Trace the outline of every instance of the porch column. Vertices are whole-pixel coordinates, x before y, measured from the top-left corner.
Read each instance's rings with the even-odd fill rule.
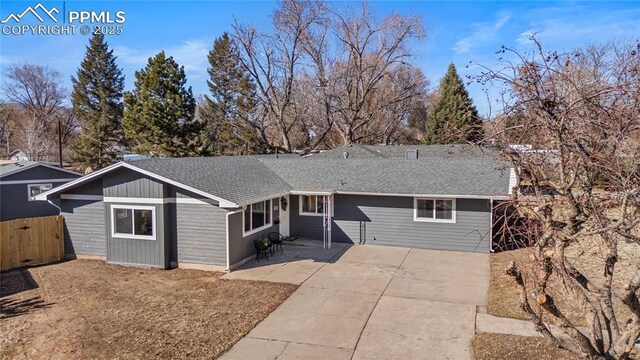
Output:
[[[331,200],[331,195],[324,195],[323,198],[323,249],[331,249],[331,227],[332,219],[331,217],[332,213],[331,209],[332,205]]]

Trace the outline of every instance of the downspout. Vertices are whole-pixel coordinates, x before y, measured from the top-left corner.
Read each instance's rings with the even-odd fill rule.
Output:
[[[229,217],[235,214],[240,213],[244,210],[242,209],[239,210],[227,212],[226,217],[226,267],[225,271],[229,272],[231,271],[230,254],[230,240],[229,221]]]
[[[63,215],[61,214],[62,212],[61,207],[58,206],[50,200],[48,198],[46,201],[59,210],[59,215]]]
[[[494,252],[493,247],[492,249],[493,235],[493,224],[494,204],[494,199],[490,199],[490,231],[489,248],[489,252],[492,253]]]

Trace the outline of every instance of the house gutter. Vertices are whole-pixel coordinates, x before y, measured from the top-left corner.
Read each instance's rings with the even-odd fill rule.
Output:
[[[240,213],[244,210],[242,209],[241,209],[233,211],[227,212],[226,217],[226,267],[225,271],[229,272],[231,271],[230,254],[230,244],[229,217],[232,215]]]

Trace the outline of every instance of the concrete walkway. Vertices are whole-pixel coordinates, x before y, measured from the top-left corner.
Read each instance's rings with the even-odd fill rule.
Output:
[[[471,359],[471,340],[475,331],[476,306],[485,306],[489,275],[488,255],[375,246],[348,246],[337,249],[334,243],[334,254],[328,259],[308,249],[296,249],[289,245],[285,251],[290,261],[272,259],[272,263],[263,267],[250,264],[224,277],[228,278],[289,282],[301,285],[289,298],[221,358],[230,359]]]

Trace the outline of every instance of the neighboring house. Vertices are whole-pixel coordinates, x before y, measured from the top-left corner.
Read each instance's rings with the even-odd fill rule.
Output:
[[[255,254],[253,240],[275,231],[288,235],[334,242],[360,243],[488,253],[491,245],[492,201],[507,198],[510,192],[510,170],[492,155],[448,156],[409,156],[412,160],[401,158],[324,158],[288,156],[251,156],[155,159],[121,162],[66,184],[39,196],[59,205],[65,218],[65,247],[70,256],[97,256],[113,263],[161,267],[203,267],[232,270]]]
[[[23,151],[19,149],[16,149],[9,154],[9,159],[13,161],[28,161],[30,160],[28,154]]]
[[[20,161],[14,163],[0,166],[0,221],[12,220],[22,218],[56,215],[60,213],[57,207],[49,203],[41,201],[35,201],[35,196],[78,178],[82,175],[80,174],[41,162]]]

